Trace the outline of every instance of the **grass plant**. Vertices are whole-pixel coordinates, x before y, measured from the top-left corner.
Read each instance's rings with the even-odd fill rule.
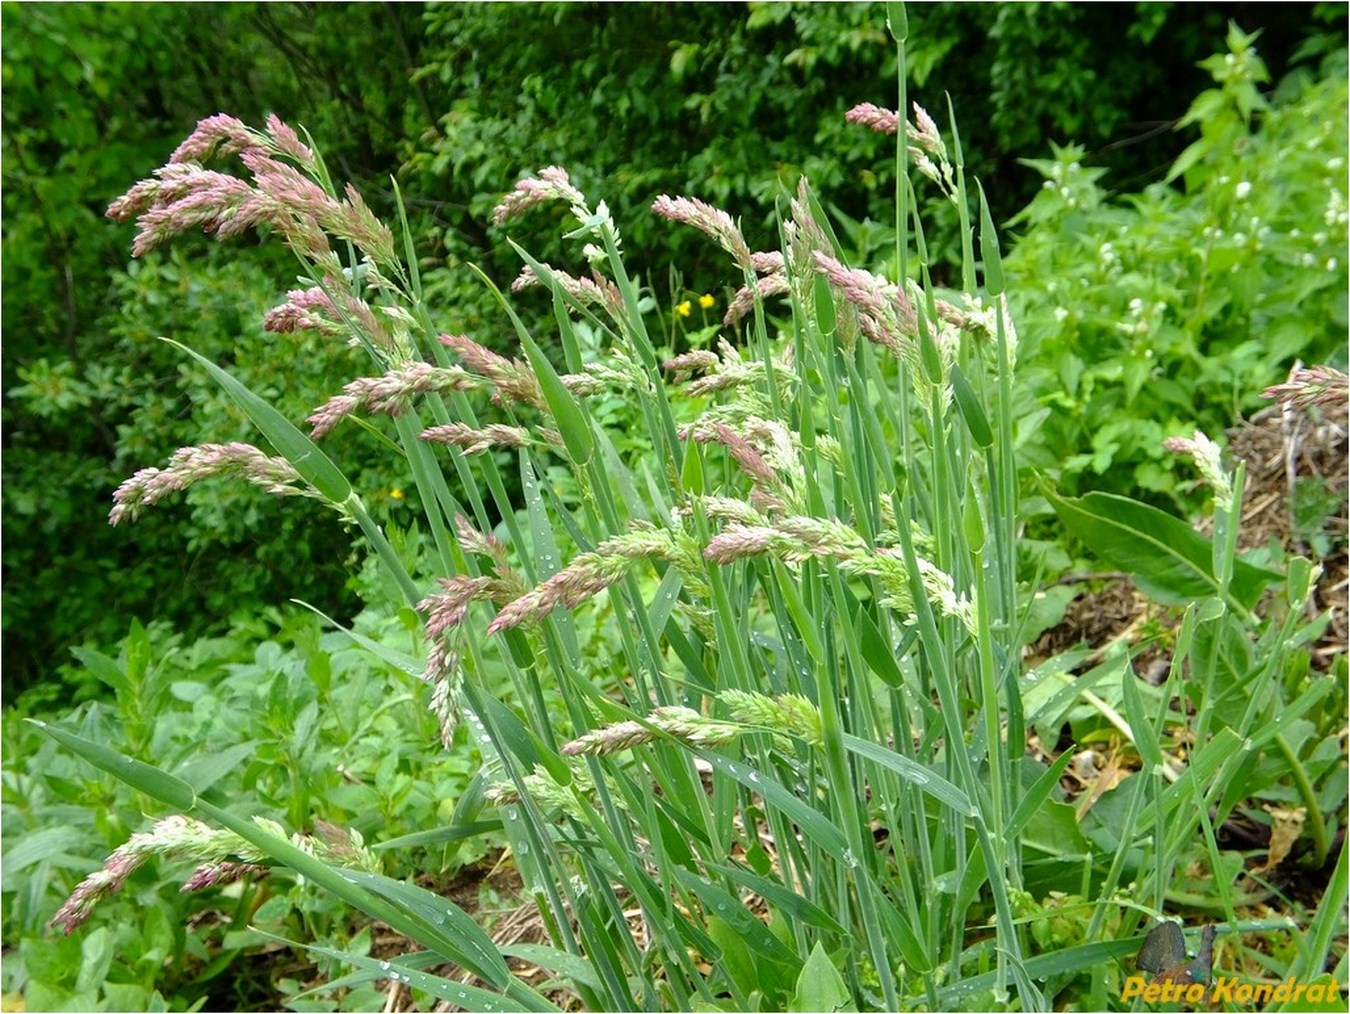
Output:
[[[533,333],[485,274],[520,347],[512,359],[472,336],[441,333],[422,294],[414,236],[378,223],[354,190],[337,186],[316,149],[276,118],[262,132],[224,115],[204,120],[167,165],[113,206],[113,216],[139,220],[138,251],[194,227],[226,237],[257,227],[284,240],[300,259],[306,284],[268,317],[272,330],[318,329],[350,343],[368,373],[313,413],[308,435],[215,363],[183,351],[230,395],[271,446],[199,445],[120,487],[112,520],[123,521],[192,482],[222,474],[325,505],[351,524],[386,570],[391,595],[426,620],[420,648],[404,651],[351,630],[378,659],[422,679],[447,743],[465,725],[484,762],[446,824],[418,839],[451,841],[496,818],[552,943],[503,950],[446,898],[371,870],[358,850],[319,847],[165,770],[122,755],[62,725],[45,726],[59,742],[214,833],[199,861],[277,861],[407,936],[429,953],[384,961],[328,950],[358,969],[346,982],[388,978],[465,1010],[556,1010],[564,992],[594,1010],[1053,1009],[1069,989],[1080,1003],[1105,1007],[1150,921],[1171,909],[1174,887],[1194,861],[1209,867],[1207,905],[1231,935],[1245,925],[1215,828],[1252,795],[1287,790],[1306,814],[1315,862],[1327,860],[1340,806],[1320,788],[1342,759],[1326,751],[1336,732],[1319,716],[1345,692],[1307,667],[1309,561],[1260,570],[1235,555],[1243,485],[1197,439],[1186,446],[1216,488],[1213,540],[1155,509],[1120,498],[1065,498],[1043,490],[1067,526],[1162,601],[1187,603],[1162,686],[1137,681],[1122,648],[1084,674],[1023,672],[1039,574],[1018,547],[1024,519],[1013,407],[1018,351],[996,233],[980,187],[964,177],[961,137],[916,106],[910,123],[901,112],[860,105],[850,120],[898,136],[897,159],[951,202],[966,237],[959,291],[934,286],[910,173],[897,193],[896,275],[891,279],[845,264],[820,199],[805,179],[780,199],[780,248],[752,251],[731,215],[691,197],[658,197],[652,211],[722,247],[735,295],[715,346],[663,346],[665,309],[626,262],[615,214],[550,166],[520,182],[496,209],[498,223],[562,206],[580,270],[574,274],[518,251],[525,268],[512,288],[550,301],[557,330]],[[391,449],[406,459],[427,539],[426,567],[410,562],[321,445],[337,425],[385,426]],[[1136,754],[1140,771],[1080,820],[1059,785],[1073,749],[1047,763],[1028,754],[1028,735],[1081,723],[1084,704]],[[1316,966],[1341,914],[1328,910],[1299,961]],[[521,956],[556,977],[551,991],[517,977],[505,958]],[[598,421],[591,400],[619,397],[630,411]],[[889,24],[904,66],[904,8],[889,7]],[[244,177],[203,168],[220,155],[238,155]],[[433,959],[472,973],[471,983],[426,971]],[[1163,747],[1180,733],[1191,745],[1182,766]]]

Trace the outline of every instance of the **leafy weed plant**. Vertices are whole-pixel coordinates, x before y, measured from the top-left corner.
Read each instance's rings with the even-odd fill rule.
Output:
[[[1177,129],[1198,130],[1199,136],[1174,163],[1164,180],[1127,199],[1111,200],[1103,185],[1104,170],[1087,167],[1082,146],[1054,147],[1054,158],[1025,161],[1045,178],[1042,191],[1011,223],[1025,228],[1008,262],[1018,316],[1029,338],[1026,390],[1037,392],[1036,424],[1047,431],[1043,441],[1026,449],[1027,463],[1059,474],[1065,489],[1144,490],[1183,499],[1161,441],[1200,427],[1217,435],[1239,415],[1260,407],[1259,394],[1299,359],[1310,363],[1343,356],[1346,328],[1347,90],[1344,48],[1330,54],[1316,72],[1294,73],[1269,97],[1260,88],[1270,79],[1255,46],[1256,36],[1230,26],[1226,51],[1203,62],[1216,84],[1198,96]]]
[[[471,749],[444,752],[437,741],[435,721],[408,691],[390,693],[388,673],[345,635],[322,631],[318,617],[303,613],[186,645],[136,624],[115,653],[80,650],[84,668],[115,696],[115,706],[89,701],[68,719],[69,726],[97,744],[188,777],[202,794],[249,801],[252,812],[274,813],[294,828],[326,821],[368,839],[406,836],[422,830],[443,802],[459,797],[475,766]],[[4,939],[15,948],[4,961],[4,993],[21,995],[26,1009],[145,1010],[159,1003],[182,1010],[209,999],[213,1006],[274,1006],[283,986],[267,980],[250,983],[243,958],[273,944],[261,931],[319,940],[344,949],[370,947],[369,932],[353,934],[341,906],[282,871],[215,891],[179,893],[172,877],[187,854],[158,853],[162,861],[128,870],[122,892],[104,902],[98,929],[54,944],[42,925],[95,864],[89,857],[122,845],[155,809],[155,801],[74,759],[20,718],[42,699],[30,692],[6,718],[3,792],[4,850]],[[467,845],[438,843],[379,854],[392,873],[433,865],[437,869],[477,858]],[[409,631],[395,619],[372,609],[357,622],[365,637],[406,645]]]

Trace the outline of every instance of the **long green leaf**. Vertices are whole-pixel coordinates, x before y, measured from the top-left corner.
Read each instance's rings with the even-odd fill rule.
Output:
[[[529,987],[514,978],[490,939],[468,916],[450,902],[420,888],[374,874],[337,869],[249,820],[199,798],[188,783],[71,732],[36,722],[45,731],[78,755],[127,783],[184,813],[194,811],[231,831],[267,855],[358,908],[495,985],[504,988],[515,1002],[529,1005],[545,1002]]]
[[[766,803],[779,809],[792,821],[818,846],[824,849],[837,859],[842,860],[848,848],[847,840],[842,830],[817,811],[804,803],[777,781],[746,764],[732,761],[723,756],[701,748],[691,748],[693,752],[707,761],[717,770],[731,777],[752,792],[760,794]]]
[[[927,794],[965,816],[974,816],[976,811],[969,797],[956,785],[922,765],[878,744],[870,742],[845,733],[842,738],[845,749],[877,763],[897,773]]]
[[[485,932],[457,905],[419,886],[365,871],[349,870],[343,876],[398,905],[401,909],[416,916],[435,927],[435,941],[421,939],[422,943],[447,953],[455,953],[460,963],[500,988],[512,978],[505,960]]]
[[[723,920],[751,945],[760,959],[778,964],[794,965],[800,959],[769,931],[768,927],[747,909],[741,900],[725,890],[684,869],[676,867],[673,871],[677,879],[698,897],[711,915]]]
[[[190,811],[197,803],[196,793],[187,782],[142,762],[126,756],[106,746],[37,719],[26,719],[79,756],[134,788],[164,802],[168,806],[184,812]]]
[[[512,999],[485,989],[418,970],[400,959],[383,960],[308,943],[294,941],[259,930],[265,936],[363,970],[366,974],[361,978],[365,981],[383,978],[406,984],[413,989],[423,991],[462,1010],[488,1013],[521,1010],[550,1012],[559,1010],[555,1006],[545,1003],[524,1007]]]
[[[418,662],[414,657],[382,644],[354,630],[345,627],[318,609],[303,600],[293,599],[291,601],[313,612],[355,643],[386,663],[408,675],[421,680],[424,675],[425,666]]]
[[[1031,979],[1044,980],[1054,976],[1076,973],[1089,973],[1110,961],[1119,959],[1137,952],[1143,940],[1142,936],[1121,940],[1094,942],[1026,959],[1023,964],[1026,973]],[[960,1009],[964,998],[992,989],[996,984],[996,972],[988,972],[964,978],[941,989],[937,996],[942,1009]]]
[[[848,931],[831,915],[803,896],[781,884],[756,875],[740,867],[707,862],[706,866],[709,871],[724,874],[762,897],[767,901],[781,910],[794,921],[803,923],[843,935]]]
[[[1005,835],[1010,839],[1018,837],[1029,822],[1038,812],[1056,787],[1063,772],[1072,760],[1074,755],[1073,751],[1066,751],[1041,774],[1023,796],[1010,820]]]
[[[1103,560],[1132,574],[1141,590],[1162,603],[1181,604],[1223,594],[1213,571],[1211,542],[1182,521],[1151,506],[1124,497],[1096,492],[1080,498],[1063,498],[1047,487],[1044,492],[1064,524]],[[1248,610],[1254,606],[1266,584],[1281,579],[1279,574],[1237,561],[1229,591],[1233,599]]]
[[[304,480],[335,505],[343,504],[352,494],[352,488],[344,475],[318,446],[272,406],[219,366],[191,349],[171,339],[163,338],[167,342],[186,353],[202,365],[225,391],[243,410],[280,455],[294,467]]]

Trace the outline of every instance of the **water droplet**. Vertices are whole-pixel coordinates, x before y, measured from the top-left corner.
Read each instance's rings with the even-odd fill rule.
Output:
[[[525,855],[529,853],[529,844],[526,842],[521,842],[515,853],[519,855]]]
[[[930,780],[929,776],[927,774],[920,771],[913,771],[910,776],[912,781],[916,784],[923,785],[929,784]]]
[[[467,995],[465,991],[458,991],[457,998],[462,999],[466,999]]]
[[[446,916],[438,913],[434,918],[434,922],[438,925],[444,925],[446,921]]]
[[[738,774],[736,766],[729,764],[727,768],[728,773],[734,776]]]
[[[749,781],[757,784],[759,781],[759,777],[757,773],[753,771],[749,773]]]
[[[386,960],[382,960],[379,966],[382,971],[388,971],[390,967],[390,962]]]
[[[491,737],[485,733],[484,735],[480,736],[480,743],[487,744],[491,744]]]

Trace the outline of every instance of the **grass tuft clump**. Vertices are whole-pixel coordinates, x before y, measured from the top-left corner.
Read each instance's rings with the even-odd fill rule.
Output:
[[[1218,829],[1249,799],[1273,792],[1303,812],[1314,865],[1326,864],[1341,810],[1322,788],[1344,689],[1308,669],[1310,561],[1263,569],[1236,558],[1243,483],[1202,434],[1171,450],[1193,455],[1216,492],[1212,540],[1152,507],[1099,493],[1075,499],[1039,489],[1067,527],[1158,599],[1184,608],[1161,685],[1136,680],[1124,649],[1075,674],[1073,660],[1024,673],[1038,575],[1017,552],[1024,516],[1013,398],[1019,347],[990,211],[964,174],[959,135],[916,106],[910,125],[901,111],[858,106],[853,121],[901,137],[896,156],[954,204],[966,238],[959,290],[933,285],[920,208],[906,171],[898,194],[894,275],[851,267],[808,180],[781,196],[779,248],[754,251],[730,214],[693,197],[658,197],[653,213],[704,234],[727,254],[731,299],[722,327],[678,348],[660,337],[689,307],[661,307],[625,261],[617,218],[555,165],[522,180],[496,209],[497,223],[561,202],[578,267],[565,271],[518,251],[525,266],[513,289],[538,291],[552,306],[551,326],[529,329],[504,292],[482,275],[518,338],[518,355],[496,353],[482,336],[443,333],[422,292],[412,235],[378,222],[355,190],[334,183],[316,146],[275,118],[260,132],[226,115],[207,118],[161,170],[117,202],[110,213],[140,222],[139,249],[199,227],[225,238],[254,227],[283,240],[301,261],[305,285],[267,318],[273,329],[318,329],[351,344],[365,371],[298,427],[215,363],[199,360],[272,447],[206,445],[133,477],[117,492],[116,521],[200,479],[228,473],[275,493],[314,498],[354,527],[387,573],[390,600],[424,620],[416,648],[349,633],[383,662],[421,678],[446,745],[467,734],[483,763],[440,831],[448,841],[485,828],[499,830],[552,942],[524,954],[590,1009],[1051,1009],[1065,1000],[1106,1007],[1150,921],[1174,909],[1178,888],[1207,866],[1206,891],[1186,895],[1231,937],[1245,927]],[[421,958],[381,962],[347,953],[357,982],[385,978],[465,1009],[556,1010],[560,995],[519,978],[481,928],[446,898],[373,869],[365,847],[320,847],[161,770],[53,726],[62,744],[239,846],[237,858],[282,863],[475,977],[472,985],[427,972]],[[377,521],[321,442],[336,426],[376,427],[406,462],[427,542],[421,558]],[[1059,746],[1061,732],[1108,728],[1122,779],[1095,784],[1088,805],[1068,803],[1060,780],[1079,750]],[[238,154],[245,177],[205,169],[204,160]],[[1296,959],[1308,974],[1321,958],[1311,941]],[[890,19],[903,69],[903,9]]]

